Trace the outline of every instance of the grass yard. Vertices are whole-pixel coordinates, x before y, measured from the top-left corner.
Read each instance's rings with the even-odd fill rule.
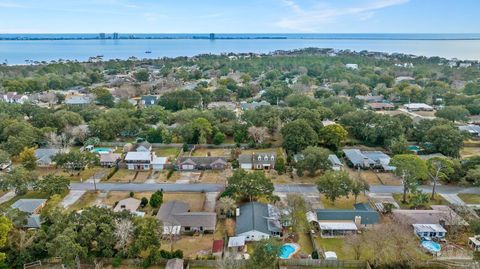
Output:
[[[198,148],[193,152],[192,156],[212,156],[219,157],[223,156],[226,157],[230,156],[231,149],[225,148],[227,149],[219,148]]]
[[[120,169],[107,181],[116,182],[132,182],[136,173],[136,171],[134,171],[126,169]]]
[[[221,171],[215,170],[210,170],[202,171],[202,173],[200,177],[199,182],[206,183],[212,183],[221,184],[226,182],[227,178],[231,176],[232,174],[232,170],[228,169],[226,170]]]
[[[404,195],[400,193],[397,193],[393,194],[393,197],[397,202],[400,205],[401,209],[409,209],[413,208],[413,206],[410,202],[409,203],[411,194],[407,194],[407,203],[402,203],[403,196]],[[436,194],[433,200],[429,200],[429,201],[425,206],[426,208],[430,208],[431,205],[448,205],[449,203],[444,199],[440,195]],[[429,196],[430,198],[430,193]]]
[[[211,234],[206,235],[192,236],[182,236],[182,238],[178,240],[173,243],[173,249],[181,249],[184,254],[184,258],[190,258],[194,259],[198,256],[204,256],[211,252],[211,249],[213,244],[214,236]],[[161,249],[170,251],[170,242],[167,240],[163,240],[161,243]]]
[[[83,181],[87,180],[96,174],[101,173],[108,173],[109,169],[108,168],[96,167],[88,168],[84,170],[74,172],[72,176],[69,172],[64,171],[63,169],[51,167],[38,167],[35,171],[39,177],[43,177],[49,174],[54,174],[58,176],[63,176],[68,178],[72,181],[76,181],[78,182],[83,180]]]
[[[70,211],[76,211],[84,209],[92,206],[96,200],[98,196],[98,192],[93,191],[89,191],[87,192],[81,196],[77,202],[70,206],[67,210]]]
[[[345,166],[345,171],[349,172],[350,177],[354,179],[359,179],[364,180],[371,185],[377,185],[381,184],[375,172],[374,172],[370,170],[360,170],[360,172],[356,169],[355,169]]]
[[[181,177],[181,173],[177,171],[173,172],[173,174],[169,177],[171,178],[167,178],[168,174],[168,171],[165,170],[160,172],[156,181],[159,182],[175,182],[175,181],[180,179]]]
[[[348,198],[346,197],[340,197],[336,199],[334,204],[331,203],[325,196],[326,195],[321,195],[320,199],[325,209],[353,209],[354,203],[355,205],[355,200],[353,196],[351,194]],[[357,197],[357,203],[361,203],[368,202],[368,197],[362,194]]]
[[[180,152],[181,148],[175,147],[171,147],[167,148],[155,148],[154,151],[157,157],[168,157],[170,163],[171,162],[175,161],[175,160]]]
[[[462,158],[473,157],[471,156],[476,156],[480,155],[480,146],[476,146],[472,147],[468,146],[464,146],[460,151],[460,154]]]
[[[140,182],[145,182],[147,180],[151,173],[151,171],[139,171],[137,175],[136,174],[136,178],[134,178],[133,182],[139,183]]]
[[[347,254],[345,250],[343,246],[344,246],[344,238],[326,238],[316,237],[315,240],[318,246],[321,248],[325,251],[332,251],[336,253],[338,258],[338,260],[345,260],[352,259],[351,255]]]
[[[470,204],[480,204],[480,195],[476,194],[461,193],[457,195],[459,196],[458,197],[464,201],[465,203]]]
[[[299,241],[297,242],[301,247],[300,252],[298,253],[306,255],[311,255],[313,251],[313,246],[309,235],[305,233],[300,233],[299,236]]]
[[[165,192],[163,198],[164,202],[176,200],[185,202],[189,204],[190,210],[190,211],[195,212],[202,211],[204,206],[205,198],[205,194],[201,193],[190,193],[184,192],[186,193],[174,192],[176,193],[169,192],[171,193]]]

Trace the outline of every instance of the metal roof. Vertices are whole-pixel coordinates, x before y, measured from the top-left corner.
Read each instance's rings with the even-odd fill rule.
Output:
[[[356,204],[353,209],[319,209],[316,210],[318,222],[327,221],[355,221],[355,217],[361,217],[361,224],[365,225],[378,223],[380,218],[379,213],[375,211],[367,204]]]
[[[33,213],[47,201],[47,199],[20,199],[11,205],[11,208],[18,209],[23,212],[29,213]]]

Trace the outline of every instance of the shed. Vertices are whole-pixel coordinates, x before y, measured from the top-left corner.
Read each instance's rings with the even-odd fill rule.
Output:
[[[166,264],[165,269],[183,269],[184,262],[183,259],[169,259]]]

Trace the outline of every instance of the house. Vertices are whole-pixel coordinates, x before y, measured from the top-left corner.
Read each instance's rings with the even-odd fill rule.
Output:
[[[110,152],[108,153],[103,153],[99,154],[100,158],[100,164],[102,167],[106,167],[110,168],[116,166],[120,160],[121,158],[121,154],[118,154]]]
[[[477,235],[473,237],[469,237],[468,241],[468,245],[476,252],[479,252],[480,250],[480,236],[478,235]]]
[[[410,103],[408,104],[404,104],[404,108],[408,110],[409,111],[433,111],[434,109],[433,107],[423,103]]]
[[[367,106],[370,109],[375,111],[388,110],[394,109],[395,106],[393,104],[381,102],[374,102],[372,103],[368,103]]]
[[[144,107],[148,107],[156,104],[157,102],[159,97],[155,95],[143,95],[145,96],[141,96],[139,104],[139,106]]]
[[[151,152],[152,150],[152,146],[149,142],[145,141],[137,143],[133,146],[132,151],[143,152]]]
[[[258,241],[272,237],[279,237],[283,235],[283,228],[280,222],[280,217],[279,210],[272,205],[255,202],[250,202],[243,205],[237,210],[236,223],[236,237],[244,236],[246,241]]]
[[[19,94],[16,92],[7,92],[7,93],[3,95],[3,100],[8,103],[15,103],[22,104],[29,100],[28,96],[23,94]]]
[[[240,168],[248,170],[269,170],[275,168],[275,163],[277,159],[277,152],[260,152],[262,153],[242,154],[238,157],[238,163],[239,161]]]
[[[157,213],[156,218],[162,222],[164,227],[164,232],[174,233],[193,233],[197,232],[204,233],[212,233],[215,231],[216,223],[216,213],[212,212],[190,212],[188,203],[180,201],[169,201],[164,203],[163,203]]]
[[[212,102],[208,104],[207,108],[210,109],[223,109],[221,108],[232,111],[236,110],[236,104],[232,102],[218,101],[220,102]]]
[[[467,125],[463,125],[458,127],[459,130],[462,131],[468,132],[470,135],[475,136],[480,136],[480,127],[479,125],[469,124]]]
[[[177,159],[177,164],[180,170],[224,170],[228,165],[226,157],[213,157],[209,156],[205,157],[195,156],[190,157],[181,157]]]
[[[57,148],[40,148],[35,150],[35,156],[37,159],[36,164],[41,167],[50,166],[54,163],[52,160],[54,156],[61,152],[62,152],[62,150]]]
[[[384,96],[382,95],[356,95],[355,98],[366,102],[367,103],[381,103],[385,101]]]
[[[332,154],[331,153],[328,157],[328,161],[329,160],[331,164],[332,170],[337,171],[339,171],[343,169],[343,164],[336,155]]]
[[[90,96],[86,95],[77,95],[71,97],[64,101],[66,105],[77,106],[83,106],[88,105],[92,103],[92,99]]]
[[[355,64],[349,63],[344,66],[349,69],[356,70],[358,69],[358,64]]]
[[[250,103],[244,102],[246,101],[242,101],[240,104],[241,109],[244,111],[250,110],[254,110],[262,106],[270,106],[270,103],[267,102],[263,100],[259,102],[254,101]]]
[[[27,214],[27,219],[25,225],[22,227],[29,229],[36,229],[40,228],[41,224],[40,213],[41,209],[45,206],[47,199],[19,199],[9,207],[13,208],[11,209],[16,209]]]
[[[153,170],[158,171],[164,170],[168,160],[168,157],[158,157],[154,156],[151,163],[152,167]]]
[[[347,162],[350,167],[366,169],[380,169],[386,171],[391,171],[395,170],[395,167],[389,165],[390,161],[390,157],[384,153],[379,151],[361,151],[358,149],[344,149],[343,151],[347,160]]]
[[[378,212],[373,209],[366,203],[356,203],[353,209],[317,209],[316,212],[308,212],[307,217],[308,221],[318,228],[322,237],[331,237],[344,236],[348,234],[354,233],[361,228],[371,227],[380,222],[380,216]]]
[[[113,211],[116,212],[128,211],[138,216],[142,217],[146,214],[144,212],[140,212],[136,210],[140,207],[141,201],[137,199],[133,198],[130,197],[119,201],[115,207],[114,207]]]
[[[149,152],[140,151],[142,152],[131,151],[126,154],[125,158],[125,162],[129,170],[149,170],[150,168],[151,163],[152,159],[152,154],[148,151]]]
[[[428,237],[434,239],[441,239],[445,237],[447,232],[440,224],[413,224],[414,234],[421,238]]]
[[[448,206],[444,205],[434,205],[430,206],[433,209],[423,210],[418,210],[396,209],[392,211],[394,217],[399,221],[408,225],[419,224],[439,224],[443,227],[454,226],[468,226],[468,223],[454,211]]]

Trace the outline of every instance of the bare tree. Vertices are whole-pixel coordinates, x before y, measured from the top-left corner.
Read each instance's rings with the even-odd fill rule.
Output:
[[[240,268],[238,260],[235,260],[233,255],[229,254],[227,254],[223,257],[225,258],[219,259],[217,261],[217,268],[222,269],[235,269]]]
[[[115,229],[114,234],[117,240],[116,248],[120,250],[121,250],[124,254],[126,250],[132,239],[132,237],[134,229],[133,222],[129,219],[120,219],[122,220],[117,220],[115,223]]]
[[[347,251],[352,253],[355,260],[360,260],[361,257],[365,249],[364,242],[365,240],[362,234],[351,234],[353,235],[348,235],[345,239],[345,241],[344,246]]]
[[[250,136],[255,142],[255,143],[260,144],[264,142],[265,140],[269,138],[269,136],[268,129],[265,127],[260,127],[252,126],[248,128],[248,132]]]
[[[55,148],[59,148],[65,151],[67,149],[74,143],[74,139],[70,137],[68,137],[66,133],[62,133],[61,135],[58,135],[54,132],[50,132],[45,134],[46,138],[47,138],[47,142],[49,146]]]
[[[228,217],[232,215],[236,208],[236,204],[235,200],[230,197],[225,196],[220,198],[218,203],[217,204],[217,210],[219,214],[222,214]]]

